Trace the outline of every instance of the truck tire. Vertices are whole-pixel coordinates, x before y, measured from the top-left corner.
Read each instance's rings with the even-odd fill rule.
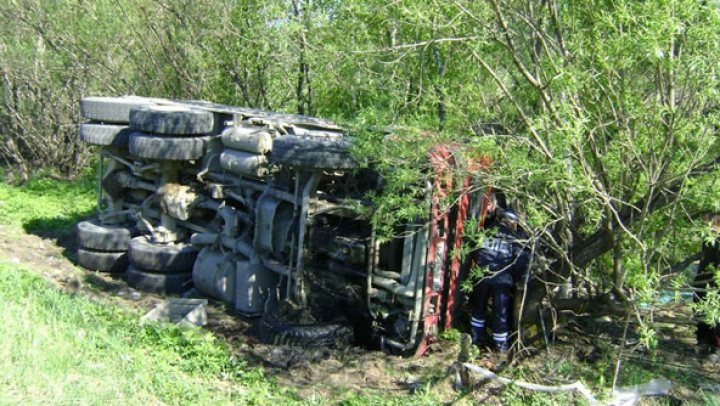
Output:
[[[76,228],[78,244],[80,247],[98,251],[114,252],[121,251],[128,251],[130,240],[137,234],[137,230],[121,226],[102,225],[99,219],[92,220],[82,221],[78,223]]]
[[[140,236],[132,239],[129,244],[128,256],[130,264],[136,268],[157,273],[191,273],[198,254],[198,249],[191,245],[182,243],[159,244],[151,242],[148,236]]]
[[[267,344],[296,346],[308,348],[316,348],[320,347],[341,349],[350,346],[354,340],[354,332],[348,321],[344,319],[339,319],[329,322],[304,323],[285,321],[270,315],[264,315],[259,322],[259,338],[262,342]]]
[[[214,114],[209,111],[181,106],[159,106],[141,106],[130,110],[130,127],[135,130],[158,135],[190,135],[211,134],[215,128],[215,121]]]
[[[123,276],[124,279],[129,286],[141,291],[155,294],[170,295],[179,294],[191,287],[192,283],[192,273],[175,273],[159,274],[149,272],[136,268],[132,265],[128,267]]]
[[[273,144],[272,151],[269,155],[270,161],[275,163],[310,169],[353,169],[358,167],[357,163],[350,154],[348,150],[350,143],[344,139],[331,139],[331,140],[311,138],[304,138],[293,136],[283,136],[274,139]]]
[[[87,122],[89,123],[81,123],[79,127],[79,132],[81,140],[87,143],[102,146],[110,146],[123,148],[127,149],[130,130],[126,125],[102,124]]]
[[[128,257],[126,252],[112,252],[96,251],[90,250],[80,247],[77,251],[77,261],[79,265],[89,270],[113,273],[120,273],[125,272],[128,267]]]
[[[143,98],[127,97],[85,97],[80,100],[80,110],[82,117],[91,120],[106,123],[114,123],[125,124],[129,123],[130,111],[131,109],[143,106],[153,105],[153,102]]]
[[[205,136],[177,137],[173,138],[160,136],[151,135],[139,132],[134,132],[129,135],[129,140],[128,147],[130,155],[150,159],[179,161],[200,159],[210,148],[210,143],[216,140],[219,140],[218,136]]]

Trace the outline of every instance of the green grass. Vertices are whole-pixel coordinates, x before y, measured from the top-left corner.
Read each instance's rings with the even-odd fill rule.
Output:
[[[231,356],[225,347],[209,333],[199,329],[182,329],[173,326],[139,325],[139,315],[113,306],[95,304],[82,297],[70,295],[58,290],[41,278],[16,265],[0,261],[0,300],[3,304],[0,314],[0,404],[88,405],[143,404],[267,404],[280,399],[286,405],[291,393],[274,387],[272,382],[262,380],[262,371],[245,369],[242,361]]]
[[[27,184],[21,187],[0,182],[0,224],[22,226],[27,232],[49,232],[73,226],[77,223],[79,219],[94,211],[97,206],[97,182],[93,171],[89,171],[76,181],[60,181],[45,177],[32,177]]]
[[[415,395],[390,398],[376,395],[346,394],[343,399],[300,400],[295,398],[293,388],[281,387],[265,376],[262,369],[248,367],[243,360],[232,355],[224,344],[207,331],[154,324],[139,325],[139,313],[127,309],[94,303],[83,297],[63,292],[29,270],[0,258],[0,321],[0,405],[160,405],[335,405],[434,405],[432,396],[421,391]]]

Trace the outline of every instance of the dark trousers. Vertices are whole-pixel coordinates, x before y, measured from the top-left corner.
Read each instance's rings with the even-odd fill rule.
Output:
[[[490,279],[484,279],[476,285],[473,293],[475,304],[472,315],[474,319],[486,321],[488,316],[489,300],[492,294],[493,303],[492,306],[492,329],[494,334],[501,334],[510,332],[510,323],[512,311],[511,307],[513,302],[512,298],[513,286],[505,283],[497,283]]]
[[[706,289],[717,289],[718,286],[714,278],[714,274],[713,270],[720,268],[720,245],[717,240],[711,243],[704,243],[702,247],[702,257],[698,267],[698,271],[693,282],[693,287],[700,289],[696,292],[694,300],[697,302],[703,301],[707,294]],[[720,347],[720,324],[716,325],[710,325],[702,321],[698,321],[696,335],[698,344],[711,346],[716,348]]]
[[[710,325],[700,320],[697,324],[696,336],[698,344],[705,345],[717,348],[720,348],[720,325]],[[706,293],[704,292],[697,292],[695,302],[704,300]],[[703,288],[714,288],[708,284]]]

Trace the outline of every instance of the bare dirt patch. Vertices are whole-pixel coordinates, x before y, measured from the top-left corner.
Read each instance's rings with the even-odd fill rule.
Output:
[[[442,341],[432,347],[424,357],[404,358],[358,348],[340,351],[325,349],[302,350],[284,346],[271,346],[260,343],[256,336],[257,320],[242,317],[220,303],[212,302],[208,310],[208,329],[227,342],[231,350],[254,366],[262,366],[268,376],[285,385],[296,387],[299,398],[318,397],[329,399],[348,392],[375,392],[390,395],[408,393],[431,385],[433,394],[448,404],[499,403],[496,395],[499,385],[480,381],[467,392],[455,391],[456,375],[452,367],[458,356],[459,347],[455,342]],[[623,359],[641,366],[647,363],[648,376],[665,376],[674,382],[669,403],[698,400],[700,385],[720,385],[720,363],[698,352],[694,345],[693,328],[690,324],[667,324],[658,327],[659,350],[650,353],[632,342],[632,329],[623,342],[624,325],[611,319],[566,318],[550,347],[529,352],[512,362],[527,371],[525,380],[544,384],[565,383],[578,378],[566,376],[564,369],[568,366],[597,367],[597,374],[611,375],[621,346]],[[60,237],[29,234],[12,227],[0,225],[0,256],[36,272],[69,293],[83,295],[96,301],[150,310],[165,298],[131,289],[117,276],[86,271],[73,264],[76,247],[74,234],[68,233]],[[496,367],[498,359],[485,353],[471,362],[484,367]],[[683,309],[673,310],[681,319]]]

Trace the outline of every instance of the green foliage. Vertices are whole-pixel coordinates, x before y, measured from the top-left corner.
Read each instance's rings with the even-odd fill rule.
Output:
[[[461,334],[462,334],[459,330],[451,328],[452,329],[443,330],[443,332],[441,332],[440,337],[442,340],[446,340],[455,342],[459,342]]]
[[[720,292],[716,289],[709,288],[706,292],[703,300],[690,302],[690,307],[701,317],[705,323],[712,325],[720,323]],[[714,279],[717,287],[720,282],[720,271],[709,267],[708,270],[714,272]]]

